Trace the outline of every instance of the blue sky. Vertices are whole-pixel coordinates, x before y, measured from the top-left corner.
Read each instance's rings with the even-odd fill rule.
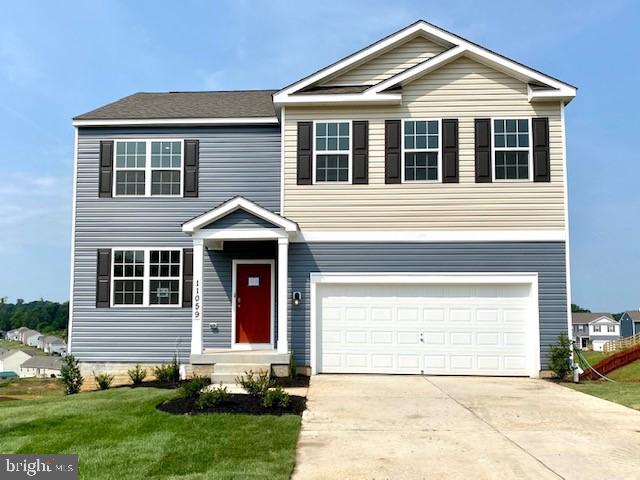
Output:
[[[73,141],[71,117],[137,91],[278,88],[304,76],[422,17],[426,20],[579,87],[578,96],[567,109],[573,301],[597,310],[616,311],[640,307],[640,236],[638,180],[640,176],[640,156],[632,141],[639,132],[637,83],[640,73],[638,58],[640,3],[633,1],[537,1],[535,10],[512,1],[333,1],[311,2],[260,1],[37,1],[5,2],[0,27],[0,297],[64,300],[68,299]]]

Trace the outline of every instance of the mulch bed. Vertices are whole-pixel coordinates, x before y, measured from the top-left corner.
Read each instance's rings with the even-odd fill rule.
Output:
[[[175,398],[166,401],[157,406],[158,410],[173,414],[182,415],[192,415],[212,413],[229,413],[255,415],[274,415],[279,416],[287,414],[301,415],[306,408],[306,397],[291,395],[289,406],[285,408],[277,407],[266,408],[262,404],[262,399],[244,394],[230,394],[227,402],[215,407],[203,409],[199,409],[195,407],[195,400],[187,398]]]
[[[287,377],[273,377],[272,379],[276,386],[285,387],[283,388],[290,387],[305,387],[303,388],[309,387],[309,382],[310,376],[299,375],[293,378]]]

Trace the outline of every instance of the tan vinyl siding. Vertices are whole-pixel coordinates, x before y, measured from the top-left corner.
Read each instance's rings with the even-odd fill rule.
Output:
[[[469,59],[462,58],[405,86],[402,106],[287,107],[285,131],[285,183],[284,212],[287,217],[297,222],[302,229],[325,230],[360,230],[542,229],[553,230],[564,229],[564,193],[560,103],[528,103],[526,84]],[[474,153],[474,118],[540,116],[549,117],[550,135],[551,183],[513,182],[475,184]],[[460,184],[420,183],[385,185],[384,119],[411,118],[459,118]],[[328,184],[300,186],[296,184],[296,125],[298,121],[320,119],[368,120],[370,128],[369,153],[369,185]]]
[[[327,86],[344,85],[371,85],[376,84],[400,72],[442,52],[445,48],[422,37],[416,37],[388,52],[382,54],[367,62],[357,66],[350,70],[322,84]]]

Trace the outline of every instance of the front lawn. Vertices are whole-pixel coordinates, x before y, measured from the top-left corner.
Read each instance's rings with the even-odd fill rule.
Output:
[[[589,350],[580,350],[580,352],[590,365],[594,365],[606,357],[604,352]],[[575,360],[578,364],[578,355],[576,352],[575,356],[576,356]]]
[[[294,466],[296,443],[300,427],[300,417],[295,415],[271,416],[255,416],[226,414],[186,415],[173,415],[158,411],[156,405],[176,395],[176,391],[146,387],[138,388],[127,387],[35,401],[2,402],[0,408],[0,453],[74,453],[79,455],[80,479],[152,479],[289,478]]]
[[[0,380],[0,401],[13,400],[33,400],[51,397],[61,397],[64,393],[64,389],[61,382],[57,379],[29,378],[13,378],[15,379]]]
[[[568,387],[581,392],[624,405],[633,409],[640,410],[640,383],[613,383],[605,381],[589,381],[578,384],[568,383],[563,384]]]

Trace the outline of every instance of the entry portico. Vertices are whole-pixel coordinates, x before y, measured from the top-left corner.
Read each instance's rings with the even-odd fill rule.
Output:
[[[288,255],[289,241],[298,231],[297,224],[266,209],[242,197],[235,197],[221,205],[183,224],[182,231],[193,238],[192,322],[191,355],[199,357],[211,350],[203,341],[203,332],[207,331],[209,335],[217,334],[215,351],[228,350],[274,350],[281,354],[289,353],[287,312],[288,278]],[[223,255],[227,262],[222,270],[227,272],[225,281],[220,280],[214,285],[207,285],[205,270],[208,261],[216,271],[216,259]],[[228,297],[230,308],[226,315],[219,308],[215,315],[207,311],[208,306],[205,301],[205,290],[208,298],[213,288],[218,289],[217,296]],[[214,272],[219,280],[220,275]]]

